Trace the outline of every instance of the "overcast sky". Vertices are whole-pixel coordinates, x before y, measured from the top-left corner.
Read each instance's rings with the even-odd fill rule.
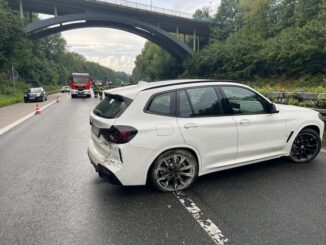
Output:
[[[70,51],[76,52],[86,57],[88,60],[97,62],[116,71],[123,71],[131,74],[134,67],[134,62],[137,55],[140,54],[146,40],[130,33],[108,28],[89,28],[85,29],[73,30],[61,33],[66,40]],[[195,10],[207,6],[207,7],[212,6],[215,10],[220,3],[220,0],[152,0],[153,6],[171,9],[193,14]],[[151,0],[134,0],[134,2],[142,3],[150,5]]]

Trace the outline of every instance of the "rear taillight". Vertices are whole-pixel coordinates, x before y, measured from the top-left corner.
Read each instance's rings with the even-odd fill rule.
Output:
[[[107,141],[118,144],[123,144],[127,143],[133,139],[136,135],[138,131],[138,130],[130,126],[112,126],[109,130],[105,130],[107,131],[102,133],[102,134]]]
[[[72,81],[70,84],[70,88],[72,89],[76,89],[76,87],[74,83]]]

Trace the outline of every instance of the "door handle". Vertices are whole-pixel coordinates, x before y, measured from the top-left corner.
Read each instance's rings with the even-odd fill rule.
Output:
[[[241,119],[239,123],[241,124],[239,125],[245,125],[250,123],[250,120],[246,119],[242,119],[242,121]]]
[[[197,128],[197,124],[189,123],[190,124],[185,124],[184,127],[186,129],[190,129]]]

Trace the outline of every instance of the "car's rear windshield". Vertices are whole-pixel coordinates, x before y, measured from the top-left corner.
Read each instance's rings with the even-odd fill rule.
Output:
[[[106,94],[105,97],[100,104],[98,104],[96,108],[93,110],[94,114],[100,117],[111,119],[119,117],[125,110],[128,107],[132,101],[131,99],[118,95]]]

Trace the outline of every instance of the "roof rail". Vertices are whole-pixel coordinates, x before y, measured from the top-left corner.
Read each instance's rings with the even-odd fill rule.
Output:
[[[173,86],[187,84],[201,83],[214,82],[226,82],[239,83],[239,82],[232,80],[218,80],[208,79],[206,80],[194,80],[184,81],[184,80],[179,82],[171,83],[172,82],[168,83],[169,82],[168,80],[166,84],[162,84],[155,86],[149,87],[142,90],[143,91],[145,91],[158,88]],[[153,84],[155,83],[154,81]]]

